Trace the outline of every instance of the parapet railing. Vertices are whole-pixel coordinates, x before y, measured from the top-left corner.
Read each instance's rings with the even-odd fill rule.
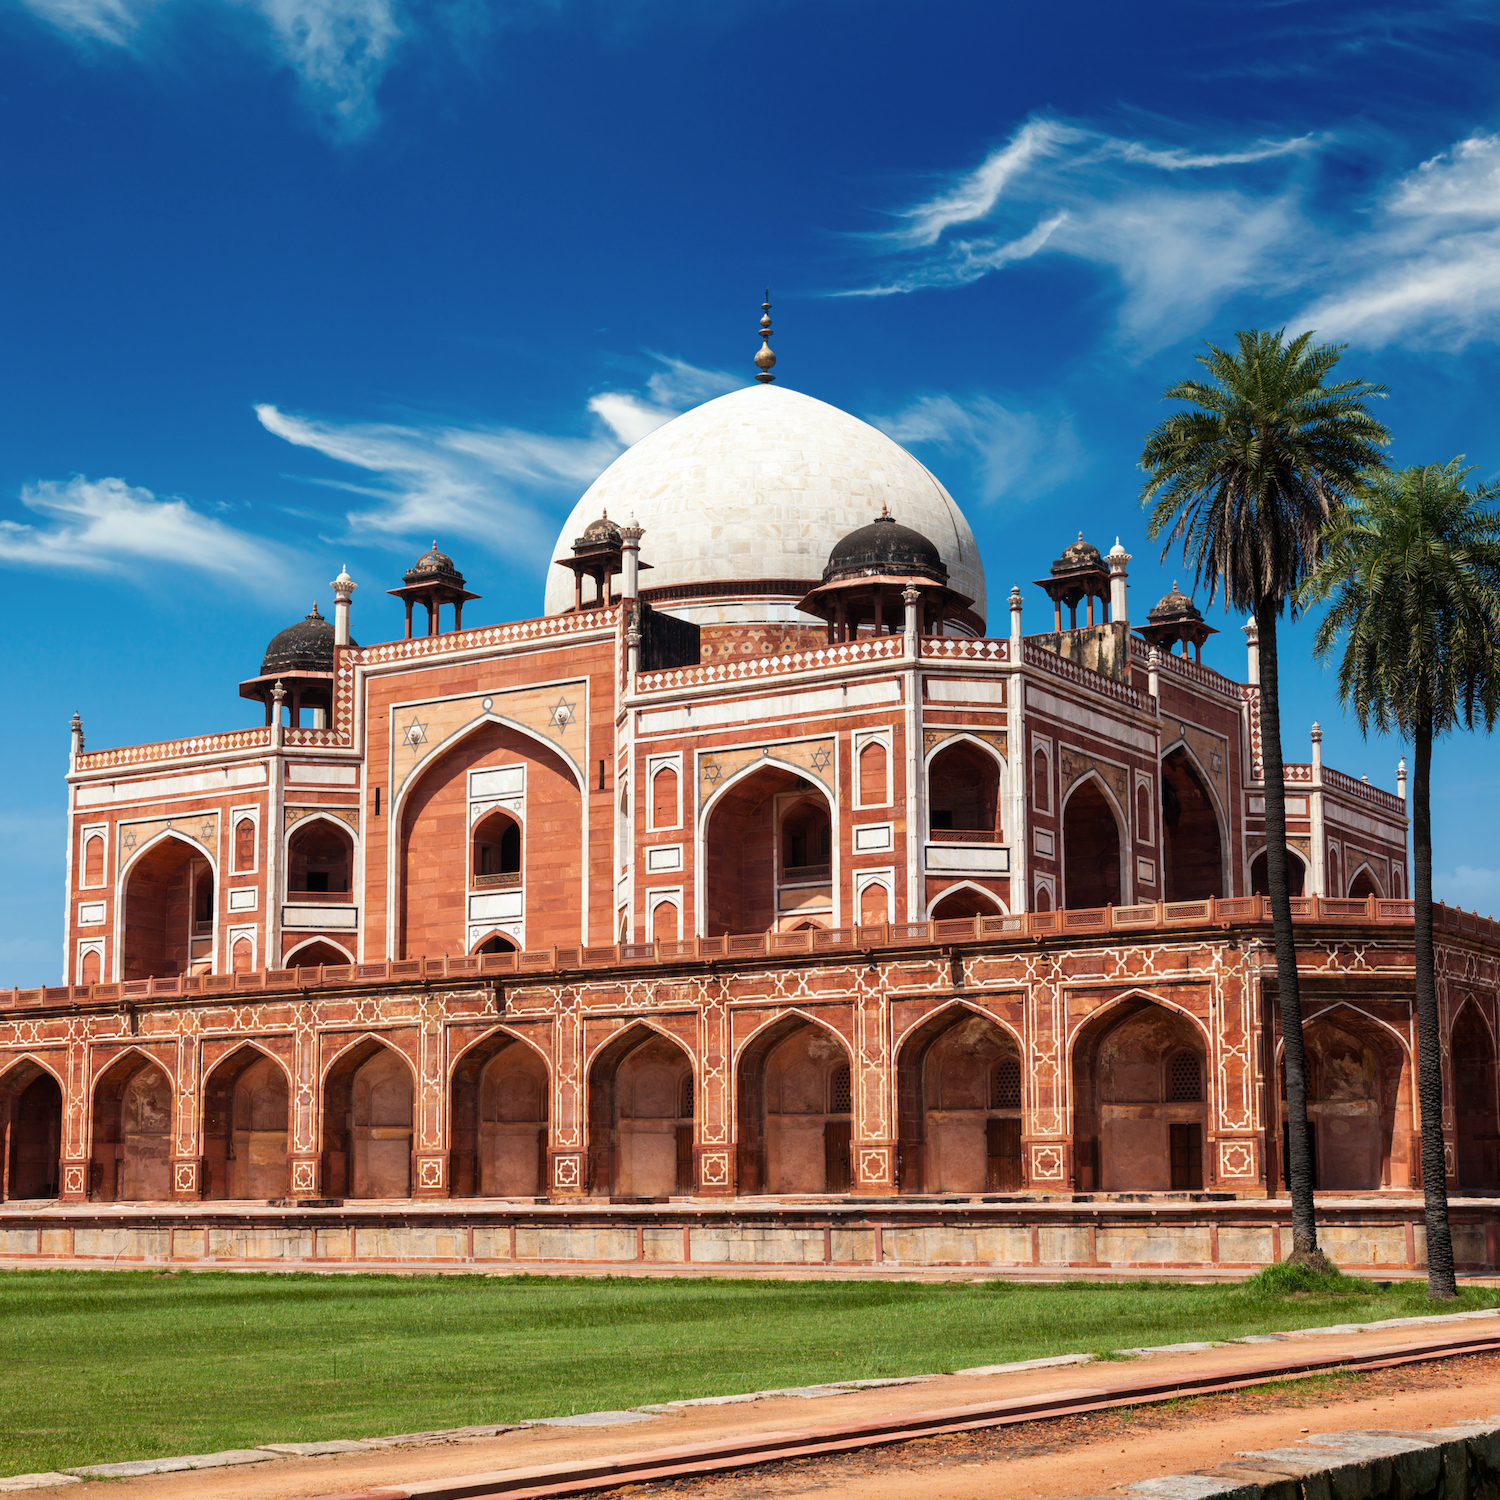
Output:
[[[80,753],[76,761],[76,771],[88,771],[143,764],[250,749],[267,748],[271,742],[271,728],[262,726],[253,728],[156,743]]]
[[[606,945],[557,946],[508,953],[434,957],[220,974],[188,975],[88,985],[0,990],[0,1010],[91,1003],[124,1003],[161,997],[229,997],[267,991],[284,992],[551,974],[726,959],[745,960],[804,954],[856,954],[968,943],[1201,930],[1270,923],[1268,897],[1248,897],[857,926]],[[1413,922],[1413,903],[1409,900],[1308,898],[1291,898],[1295,923],[1403,927]],[[1439,904],[1433,909],[1436,930],[1500,943],[1500,922]]]
[[[865,636],[853,641],[782,653],[774,656],[741,659],[637,673],[636,693],[662,692],[697,686],[740,682],[902,657],[904,650],[904,635]]]
[[[1146,713],[1155,712],[1154,700],[1130,686],[1084,666],[1031,640],[1023,642],[1023,657],[1025,665],[1038,668],[1073,685],[1104,696]]]
[[[1178,654],[1158,652],[1159,666],[1161,670],[1181,677],[1194,685],[1238,701],[1241,695],[1241,684],[1221,673],[1196,661]],[[1151,646],[1143,639],[1132,634],[1130,641],[1132,661],[1144,668],[1148,663]]]

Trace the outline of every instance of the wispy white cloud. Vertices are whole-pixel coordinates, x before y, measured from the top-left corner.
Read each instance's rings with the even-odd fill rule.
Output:
[[[274,56],[294,73],[309,104],[336,136],[351,138],[363,134],[376,122],[376,92],[410,23],[398,0],[222,0],[226,5],[255,10],[267,25],[267,40]],[[144,50],[145,23],[165,8],[166,0],[22,0],[32,12],[64,34],[86,43]]]
[[[972,492],[988,503],[1007,497],[1025,501],[1043,496],[1082,467],[1083,452],[1067,412],[1048,414],[1010,407],[983,393],[960,399],[950,394],[927,394],[890,416],[869,416],[871,422],[903,445],[919,448],[929,445],[970,468]]]
[[[1321,330],[1370,347],[1399,341],[1453,348],[1500,335],[1500,135],[1477,132],[1393,182],[1377,204],[1368,230],[1341,247],[1338,288],[1316,298],[1301,316]]]
[[[348,542],[377,537],[411,540],[437,535],[459,535],[528,552],[551,546],[557,504],[572,501],[627,446],[691,405],[742,384],[738,378],[659,355],[643,392],[623,390],[599,392],[586,405],[598,420],[593,431],[580,436],[562,436],[499,426],[341,422],[287,413],[272,404],[257,405],[255,414],[269,433],[370,475],[363,483],[334,482],[336,487],[372,503],[353,507],[346,515]]]
[[[1274,267],[1302,238],[1298,197],[1279,179],[1271,186],[1242,177],[1249,168],[1310,153],[1317,144],[1309,137],[1262,141],[1223,151],[1194,150],[1123,139],[1061,120],[1032,119],[974,169],[898,215],[899,226],[866,241],[891,271],[854,294],[877,295],[968,284],[1014,263],[1046,253],[1067,255],[1112,270],[1124,291],[1120,328],[1134,344],[1149,348],[1179,337],[1227,297],[1244,288],[1285,279]]]
[[[34,523],[0,519],[0,564],[114,574],[142,573],[147,566],[174,566],[235,581],[257,592],[278,592],[286,555],[278,548],[217,518],[203,515],[178,498],[159,499],[151,491],[112,477],[93,481],[77,475],[69,481],[43,481],[23,488],[20,498],[24,506],[40,519]]]
[[[1456,349],[1475,340],[1500,338],[1500,135],[1479,130],[1416,167],[1396,174],[1371,196],[1358,201],[1325,193],[1308,167],[1323,143],[1310,135],[1256,142],[1221,150],[1201,150],[1119,138],[1069,122],[1033,118],[975,168],[897,215],[897,227],[864,238],[878,268],[874,280],[843,295],[878,296],[966,284],[1041,255],[1065,255],[1111,272],[1121,293],[1116,324],[1123,341],[1144,353],[1199,330],[1230,300],[1273,301],[1270,317],[1297,325],[1368,347],[1396,342]]]

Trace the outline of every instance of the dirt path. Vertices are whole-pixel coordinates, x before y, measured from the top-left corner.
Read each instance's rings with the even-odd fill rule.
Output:
[[[1299,1429],[1340,1430],[1372,1426],[1419,1427],[1500,1413],[1500,1355],[1478,1355],[1358,1377],[1333,1377],[1315,1394],[1243,1393],[941,1439],[927,1439],[848,1459],[806,1461],[714,1480],[634,1487],[616,1494],[724,1497],[819,1495],[943,1497],[1071,1496],[1220,1459],[1239,1448],[1276,1445],[1296,1438]],[[1228,1366],[1269,1368],[1294,1360],[1356,1356],[1370,1350],[1490,1331],[1490,1319],[1303,1337],[1153,1356],[1149,1360],[1016,1371],[989,1376],[948,1376],[821,1399],[775,1398],[741,1404],[677,1409],[636,1425],[599,1428],[528,1427],[489,1438],[68,1486],[70,1498],[109,1494],[110,1500],[297,1500],[336,1492],[671,1446],[733,1436],[798,1429],[1102,1386],[1133,1378],[1197,1377]],[[1308,1400],[1305,1417],[1292,1423],[1286,1409]]]

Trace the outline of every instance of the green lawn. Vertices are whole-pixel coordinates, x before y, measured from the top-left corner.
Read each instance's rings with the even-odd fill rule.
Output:
[[[1430,1312],[1423,1283],[1400,1283],[1384,1292],[1357,1281],[1345,1295],[1278,1295],[1244,1286],[956,1284],[371,1276],[54,1271],[0,1274],[0,1474],[285,1441],[348,1438],[631,1406],[641,1403],[842,1379],[941,1371],[1066,1352],[1093,1351]],[[1498,1305],[1500,1294],[1470,1289],[1455,1309]]]

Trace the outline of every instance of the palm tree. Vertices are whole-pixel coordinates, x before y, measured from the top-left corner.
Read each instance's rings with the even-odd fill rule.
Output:
[[[1345,346],[1313,345],[1310,331],[1285,342],[1284,331],[1239,330],[1234,351],[1212,346],[1197,357],[1211,378],[1185,380],[1166,389],[1163,398],[1192,404],[1168,417],[1148,435],[1140,464],[1147,474],[1141,501],[1151,507],[1149,535],[1166,538],[1162,559],[1180,539],[1185,560],[1213,600],[1222,589],[1227,606],[1253,613],[1259,630],[1261,723],[1268,875],[1284,1052],[1294,1261],[1327,1268],[1317,1246],[1307,1125],[1304,1040],[1287,874],[1285,802],[1278,699],[1277,621],[1284,607],[1297,614],[1297,591],[1322,553],[1322,530],[1367,470],[1378,467],[1389,435],[1367,408],[1368,399],[1386,394],[1384,388],[1358,379],[1325,384]]]
[[[1472,730],[1476,717],[1492,729],[1500,710],[1500,516],[1494,505],[1500,486],[1464,487],[1469,472],[1458,460],[1375,475],[1328,529],[1325,554],[1303,589],[1304,602],[1334,600],[1317,633],[1315,652],[1325,658],[1346,637],[1339,673],[1340,698],[1353,709],[1362,731],[1395,729],[1414,743],[1413,828],[1415,865],[1415,997],[1418,1033],[1418,1082],[1430,1297],[1456,1297],[1442,1129],[1442,1077],[1432,929],[1431,757],[1434,738],[1460,725]]]

